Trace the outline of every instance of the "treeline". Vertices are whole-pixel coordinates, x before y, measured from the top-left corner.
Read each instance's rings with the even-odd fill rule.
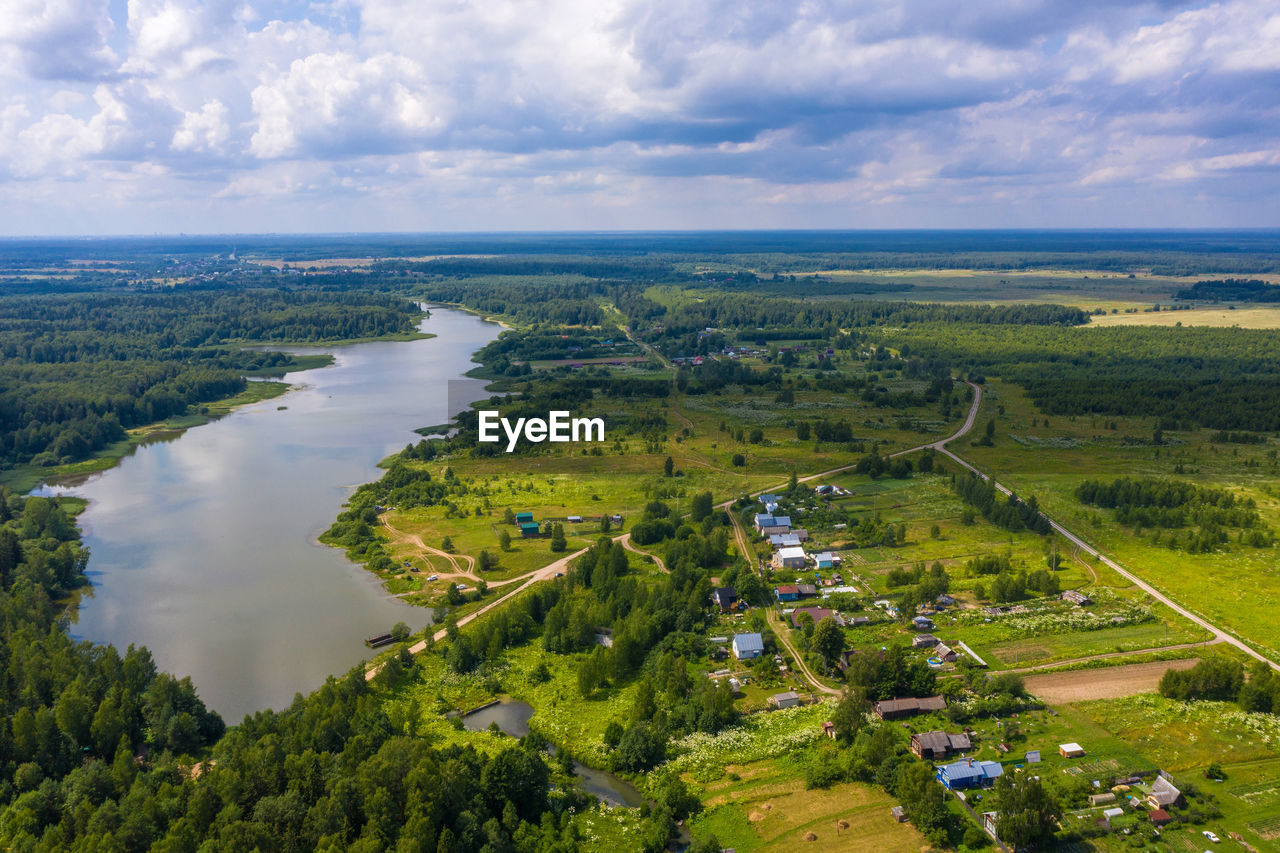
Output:
[[[1190,287],[1177,291],[1174,296],[1180,300],[1195,300],[1245,302],[1280,302],[1280,286],[1254,279],[1234,279],[1227,279],[1199,281]]]
[[[1188,482],[1161,478],[1119,478],[1109,483],[1087,479],[1076,488],[1075,495],[1082,503],[1113,510],[1117,523],[1136,528],[1177,529],[1198,524],[1196,532],[1160,539],[1164,544],[1197,553],[1213,550],[1230,542],[1227,529],[1236,529],[1238,542],[1265,548],[1272,543],[1273,536],[1263,524],[1253,499],[1238,497],[1229,490],[1199,486]]]
[[[824,330],[823,338],[835,338],[841,328],[887,326],[899,327],[922,323],[958,323],[992,325],[1078,325],[1087,321],[1087,315],[1080,309],[1055,305],[951,305],[896,302],[811,302],[781,298],[763,299],[758,296],[728,293],[712,293],[693,303],[681,305],[678,312],[669,312],[664,319],[665,328],[661,334],[668,337],[698,331],[708,327],[750,330],[789,327]]]
[[[598,283],[578,276],[490,276],[482,278],[443,279],[420,282],[419,290],[426,299],[463,305],[482,313],[508,316],[528,322],[559,324],[574,326],[596,326],[604,323],[605,315],[597,300],[607,290]]]
[[[1038,509],[1037,499],[1033,496],[1024,501],[1015,494],[1005,496],[998,492],[993,482],[970,472],[952,475],[952,487],[957,495],[990,522],[1012,532],[1027,530],[1043,535],[1050,533],[1052,528],[1048,520]]]
[[[909,346],[914,354],[932,356],[976,375],[997,375],[1021,385],[1039,409],[1051,415],[1095,414],[1156,417],[1168,429],[1207,428],[1234,431],[1280,431],[1280,339],[1270,330],[1197,327],[1178,328],[1112,327],[1074,329],[1045,326],[1011,327],[996,325],[955,324],[912,327],[884,334],[882,339],[896,346]]]
[[[0,843],[8,849],[145,849],[164,832],[159,828],[168,818],[157,806],[156,793],[182,783],[175,757],[201,751],[224,734],[223,720],[201,703],[190,681],[159,673],[147,649],[130,647],[122,657],[113,647],[73,641],[66,632],[62,605],[55,603],[86,584],[84,569],[87,558],[73,523],[57,500],[37,497],[21,499],[0,488],[0,669]]]
[[[50,465],[79,460],[124,437],[124,430],[189,412],[190,407],[228,397],[245,389],[243,373],[280,370],[295,361],[285,353],[251,352],[225,346],[230,341],[311,342],[407,332],[412,329],[419,310],[405,300],[370,294],[279,291],[225,292],[202,293],[98,293],[0,297],[0,435],[0,463]]]

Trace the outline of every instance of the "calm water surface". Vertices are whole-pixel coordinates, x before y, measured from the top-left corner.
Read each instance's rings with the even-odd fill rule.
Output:
[[[81,605],[73,636],[126,648],[130,643],[148,646],[162,670],[191,675],[203,700],[233,722],[252,710],[286,707],[296,692],[307,692],[371,654],[361,641],[402,621],[419,630],[430,614],[387,595],[376,580],[336,551],[317,542],[355,486],[378,478],[377,461],[417,438],[412,429],[444,422],[469,400],[483,397],[481,381],[469,397],[455,385],[451,412],[447,385],[472,367],[471,353],[496,337],[500,327],[459,311],[435,308],[421,328],[438,336],[428,340],[363,344],[336,348],[334,366],[290,374],[285,380],[302,388],[190,430],[175,439],[143,446],[112,469],[77,486],[42,491],[80,495],[91,502],[80,519],[91,554],[88,571],[94,588]]]
[[[525,702],[509,700],[493,704],[463,716],[463,726],[470,731],[484,731],[495,723],[502,732],[512,737],[520,738],[529,733],[529,721],[534,713],[534,708]],[[617,806],[638,807],[644,802],[644,798],[635,786],[623,779],[605,771],[597,770],[575,760],[573,766],[584,790],[606,803]],[[555,746],[550,747],[554,755]]]

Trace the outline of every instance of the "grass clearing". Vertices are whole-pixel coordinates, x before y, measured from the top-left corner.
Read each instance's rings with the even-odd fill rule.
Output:
[[[773,759],[731,767],[738,780],[727,777],[704,787],[703,794],[709,804],[706,812],[689,821],[696,837],[714,836],[722,846],[744,851],[784,851],[811,848],[823,851],[853,851],[876,850],[888,853],[915,853],[928,844],[910,824],[898,823],[888,811],[896,802],[879,788],[857,783],[842,783],[823,790],[807,790],[785,759]]]

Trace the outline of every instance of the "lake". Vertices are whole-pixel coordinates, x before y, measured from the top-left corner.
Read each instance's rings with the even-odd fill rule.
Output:
[[[74,494],[90,501],[79,521],[91,554],[87,569],[94,588],[81,600],[72,636],[124,648],[133,643],[148,646],[161,670],[192,677],[203,700],[234,724],[245,714],[270,707],[279,709],[372,654],[362,642],[402,620],[416,631],[428,624],[430,613],[387,595],[376,578],[317,541],[356,486],[379,478],[378,460],[420,438],[411,430],[445,422],[472,400],[484,398],[483,382],[463,379],[473,353],[498,335],[500,327],[458,310],[434,307],[420,328],[438,337],[408,342],[378,342],[331,348],[284,348],[291,352],[333,352],[333,366],[288,374],[286,381],[301,388],[165,440],[141,446],[117,466],[74,486],[44,487],[36,494]]]

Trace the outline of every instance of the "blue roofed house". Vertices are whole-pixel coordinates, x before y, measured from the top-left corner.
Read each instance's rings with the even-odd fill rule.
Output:
[[[739,660],[754,659],[763,654],[764,647],[761,633],[745,633],[743,634],[735,634],[732,641],[732,650],[735,658]]]
[[[770,545],[777,548],[788,547],[795,547],[800,546],[801,542],[799,534],[792,532],[783,534],[773,534],[769,536],[769,541]]]
[[[785,527],[789,529],[791,526],[791,520],[789,516],[773,516],[773,524],[770,526],[779,527]]]
[[[831,569],[835,567],[839,559],[833,552],[827,551],[813,555],[818,569]]]
[[[761,513],[754,516],[754,526],[759,530],[769,527],[776,526],[774,517],[769,513]]]
[[[993,784],[994,780],[1004,774],[1000,762],[969,759],[936,767],[937,780],[950,790],[985,787]]]

